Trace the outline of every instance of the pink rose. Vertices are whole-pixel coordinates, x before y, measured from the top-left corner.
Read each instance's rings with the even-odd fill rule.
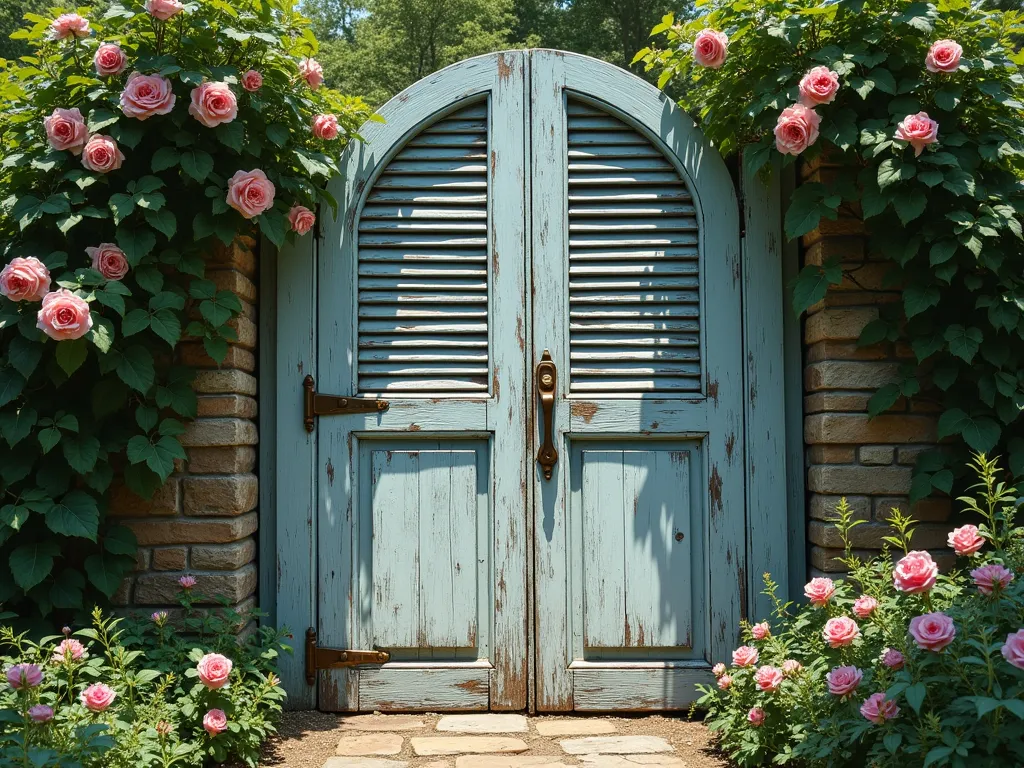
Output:
[[[1008,634],[1005,642],[1000,651],[1008,663],[1020,669],[1024,669],[1024,627],[1016,632]]]
[[[315,222],[315,215],[306,207],[299,205],[295,205],[291,209],[288,215],[288,220],[292,230],[301,235],[306,234],[313,226]]]
[[[42,298],[42,306],[37,315],[37,327],[50,337],[58,341],[78,339],[87,334],[93,326],[88,303],[68,290],[61,288],[56,291],[48,293]]]
[[[13,689],[18,690],[25,688],[33,688],[37,687],[42,683],[43,675],[42,669],[38,665],[29,663],[21,663],[9,667],[6,672],[7,681]]]
[[[83,690],[80,695],[80,701],[86,708],[93,712],[103,712],[112,704],[117,695],[113,689],[102,683],[94,683]]]
[[[147,12],[155,18],[164,21],[169,19],[184,9],[184,5],[176,0],[147,0],[144,7]]]
[[[170,80],[160,75],[144,75],[138,72],[133,72],[129,76],[120,98],[122,113],[129,117],[145,120],[155,115],[166,115],[172,111],[176,100]]]
[[[936,652],[940,652],[954,640],[956,633],[954,622],[950,617],[941,612],[934,612],[912,618],[909,625],[909,631],[919,648]]]
[[[50,706],[42,704],[38,704],[29,708],[28,713],[31,719],[37,723],[44,723],[53,719],[54,715],[54,710]]]
[[[80,154],[86,142],[88,134],[86,124],[79,109],[64,109],[56,108],[52,114],[44,119],[44,127],[48,142],[54,150],[67,150],[76,155]]]
[[[262,170],[256,169],[250,171],[237,171],[228,181],[227,203],[244,217],[250,219],[271,208],[274,202],[275,188]]]
[[[726,59],[729,39],[724,33],[710,29],[704,29],[696,35],[693,48],[694,60],[700,66],[717,69],[723,65]]]
[[[888,668],[895,670],[902,669],[905,663],[905,658],[903,654],[897,650],[892,648],[886,648],[882,657],[882,664]]]
[[[304,79],[311,89],[317,90],[324,81],[322,67],[315,59],[307,58],[301,61],[299,65],[299,70],[300,76]]]
[[[781,669],[766,665],[759,668],[754,675],[754,679],[759,689],[763,691],[774,692],[780,687],[783,681],[783,673]]]
[[[189,590],[196,586],[197,582],[196,577],[189,575],[182,575],[178,580],[179,585],[185,590]]]
[[[922,111],[914,115],[909,115],[899,124],[895,134],[896,139],[908,142],[915,149],[915,156],[919,156],[927,145],[937,143],[938,123],[930,118],[927,113]]]
[[[928,71],[934,73],[949,73],[954,72],[958,69],[963,51],[962,47],[953,40],[943,39],[932,44],[926,56],[925,64]]]
[[[94,57],[94,65],[98,75],[102,77],[113,76],[120,74],[127,67],[127,57],[123,50],[116,44],[112,43],[104,43],[98,48]]]
[[[822,635],[832,648],[837,648],[851,645],[860,635],[859,627],[853,619],[845,616],[830,618],[823,628]]]
[[[717,685],[720,690],[728,690],[732,684],[732,678],[728,674],[720,676],[717,682]]]
[[[765,711],[759,707],[753,707],[748,712],[747,718],[753,727],[759,727],[763,724],[766,717]]]
[[[54,40],[61,40],[72,36],[76,38],[83,38],[89,36],[90,32],[90,28],[88,20],[81,16],[75,13],[69,13],[58,16],[50,25],[49,39]]]
[[[1014,573],[1000,564],[991,563],[970,571],[974,583],[978,588],[979,593],[988,596],[1007,587],[1014,580]]]
[[[206,127],[212,128],[218,125],[231,122],[237,115],[237,99],[228,84],[221,82],[205,82],[191,91],[191,103],[188,110],[190,114]]]
[[[878,607],[878,601],[872,596],[862,595],[854,602],[853,609],[854,614],[859,618],[866,619],[870,617]]]
[[[332,114],[319,114],[314,117],[312,124],[312,131],[315,137],[324,140],[333,140],[338,137],[339,130],[337,117]]]
[[[813,110],[801,104],[795,104],[782,111],[774,131],[777,150],[783,154],[798,155],[810,146],[814,144],[819,134],[820,116]]]
[[[98,271],[108,280],[122,280],[129,271],[129,265],[125,254],[117,245],[110,243],[102,243],[95,247],[86,247],[86,253],[90,256],[92,268]]]
[[[63,663],[69,660],[76,662],[86,659],[89,655],[86,649],[82,643],[76,639],[70,638],[66,638],[56,646],[52,655],[52,663]]]
[[[788,677],[799,675],[803,668],[801,663],[793,659],[787,659],[782,666],[783,674]]]
[[[860,709],[861,714],[868,720],[879,725],[898,716],[900,710],[894,701],[887,700],[884,692],[878,692],[868,697],[863,703]]]
[[[863,675],[862,671],[854,666],[837,666],[827,674],[826,679],[830,693],[835,696],[846,696],[854,692],[858,687],[862,681]]]
[[[0,293],[12,301],[41,301],[50,290],[51,276],[46,266],[38,259],[34,257],[16,257],[0,271]]]
[[[807,107],[812,107],[833,102],[840,86],[837,73],[824,66],[818,66],[813,68],[803,76],[799,83],[800,103]]]
[[[812,606],[819,607],[823,607],[829,602],[835,591],[835,586],[833,581],[828,578],[818,577],[810,580],[805,586],[804,593]]]
[[[250,92],[254,92],[258,90],[262,87],[263,81],[262,75],[257,70],[250,70],[243,74],[241,80],[243,88]]]
[[[724,663],[719,662],[715,664],[712,668],[712,672],[716,677],[720,677],[726,674],[727,669]]]
[[[210,709],[203,718],[203,727],[212,738],[227,729],[227,720],[225,712],[219,709]]]
[[[114,139],[106,135],[95,134],[89,138],[83,150],[82,157],[82,165],[89,170],[99,173],[108,173],[120,168],[125,158]]]
[[[930,591],[935,584],[939,568],[927,551],[911,551],[897,563],[893,572],[894,585],[897,590],[907,593],[918,593]]]
[[[957,555],[964,556],[972,554],[978,551],[983,547],[985,540],[979,535],[978,528],[974,525],[969,524],[955,529],[949,533],[947,540],[948,546],[954,549]]]
[[[754,639],[760,641],[769,637],[771,633],[770,630],[770,625],[766,622],[762,622],[751,626],[751,632]]]
[[[223,655],[215,653],[211,653],[203,656],[198,663],[196,668],[201,682],[209,689],[218,689],[224,687],[228,682],[233,665],[232,661]]]
[[[758,662],[759,656],[758,650],[751,646],[742,646],[732,652],[732,658],[734,666],[741,667],[749,667],[754,665]]]

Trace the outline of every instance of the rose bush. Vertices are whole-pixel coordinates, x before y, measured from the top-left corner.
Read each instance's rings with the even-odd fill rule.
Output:
[[[654,29],[658,42],[635,57],[658,75],[659,85],[682,95],[681,103],[726,156],[743,149],[743,173],[753,176],[781,153],[781,164],[826,158],[831,167],[820,181],[801,184],[790,199],[785,217],[786,235],[795,239],[840,214],[863,217],[871,237],[864,262],[829,257],[822,263],[807,263],[793,285],[793,303],[799,312],[820,301],[829,287],[844,281],[857,285],[864,266],[886,259],[891,267],[880,285],[902,289],[902,301],[881,305],[879,318],[862,328],[861,345],[902,343],[899,357],[907,360],[892,380],[877,390],[868,407],[873,416],[910,397],[940,408],[939,437],[955,437],[919,460],[914,471],[912,501],[938,490],[949,494],[971,451],[1004,453],[1014,473],[1024,476],[1024,246],[1024,78],[1021,73],[1024,12],[966,0],[707,0],[697,3],[699,14],[679,23],[670,15]]]
[[[778,600],[769,575],[764,579],[776,608],[769,632],[743,627],[744,644],[734,652],[732,667],[715,664],[716,686],[703,686],[698,706],[707,708],[710,727],[719,733],[722,747],[743,767],[791,762],[812,766],[974,766],[994,768],[1024,763],[1024,569],[1024,529],[1014,521],[1020,502],[1016,489],[1003,482],[997,462],[978,455],[971,468],[979,475],[978,496],[959,499],[979,522],[956,530],[950,540],[972,542],[950,574],[940,574],[930,553],[912,550],[913,523],[894,509],[886,551],[866,562],[852,555],[849,533],[859,522],[843,499],[837,511],[837,524],[847,547],[842,561],[850,570],[848,579],[813,578],[804,590],[811,601],[801,608]],[[975,548],[974,535],[980,536],[983,545]],[[888,547],[897,551],[895,564]]]
[[[0,686],[0,765],[42,768],[146,768],[195,767],[228,760],[256,767],[261,743],[273,731],[285,695],[276,676],[277,653],[286,649],[283,633],[265,628],[239,641],[236,633],[258,615],[226,610],[195,612],[193,586],[181,590],[182,609],[173,623],[166,612],[126,619],[105,618],[98,609],[93,612],[91,626],[73,633],[66,627],[64,638],[46,637],[34,644],[8,627],[0,628],[0,658],[8,684]]]
[[[103,4],[104,10],[55,8],[53,16],[25,15],[30,26],[15,35],[33,45],[34,53],[18,61],[0,61],[0,249],[0,603],[24,616],[62,612],[68,622],[101,595],[111,595],[134,562],[135,540],[129,530],[105,520],[112,486],[123,483],[139,495],[149,496],[185,457],[178,438],[197,409],[188,371],[175,364],[175,348],[184,337],[202,342],[210,358],[222,361],[235,334],[233,319],[242,308],[237,297],[204,277],[205,255],[243,235],[261,235],[277,245],[311,231],[318,203],[335,204],[322,187],[336,171],[340,151],[370,113],[363,103],[321,88],[315,37],[288,0],[180,2],[173,0]]]

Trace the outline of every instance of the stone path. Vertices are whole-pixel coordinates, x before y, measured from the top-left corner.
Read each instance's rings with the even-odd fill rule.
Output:
[[[728,766],[712,749],[709,735],[702,725],[679,718],[658,716],[634,718],[590,717],[528,717],[520,714],[418,715],[370,715],[336,716],[323,713],[286,713],[281,737],[271,744],[260,766],[301,766],[305,768],[714,768]]]

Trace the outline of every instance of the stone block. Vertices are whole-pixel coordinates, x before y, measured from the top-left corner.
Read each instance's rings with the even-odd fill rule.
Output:
[[[192,388],[199,394],[238,394],[254,396],[257,391],[257,381],[255,377],[242,371],[234,370],[205,370],[197,372]]]
[[[258,480],[255,474],[210,477],[188,477],[183,480],[184,492],[183,511],[187,516],[234,516],[254,510],[258,502]]]
[[[808,472],[808,488],[812,493],[835,494],[882,495],[910,492],[911,470],[906,467],[893,466],[887,467],[874,467],[823,465],[811,467]]]
[[[810,565],[819,571],[826,575],[832,575],[838,573],[844,573],[847,571],[846,566],[835,559],[844,556],[843,550],[839,549],[827,549],[816,545],[810,547]],[[875,554],[874,552],[863,551],[859,553],[854,552],[866,559]]]
[[[235,330],[238,336],[238,340],[234,343],[243,348],[249,350],[254,350],[257,343],[257,325],[253,320],[243,315],[241,315],[229,322],[229,326]]]
[[[191,566],[196,569],[209,570],[236,570],[253,561],[256,556],[256,542],[250,538],[238,542],[216,546],[193,546],[191,556]]]
[[[878,318],[878,310],[874,307],[859,307],[843,309],[826,309],[807,318],[805,325],[805,343],[812,344],[823,341],[850,340],[856,340],[865,326],[872,321]]]
[[[232,292],[245,302],[255,303],[259,294],[254,283],[241,272],[235,269],[212,269],[207,272],[207,278],[214,282],[218,289]]]
[[[125,522],[135,533],[141,546],[208,544],[220,544],[238,541],[252,535],[258,528],[258,517],[256,513],[249,513],[233,518],[209,519],[189,519],[181,518],[153,521],[146,520]]]
[[[257,573],[255,565],[248,565],[236,571],[194,574],[198,582],[194,592],[200,603],[214,603],[218,597],[225,598],[230,604],[236,604],[254,594],[257,584]],[[139,605],[166,605],[176,603],[180,589],[178,582],[180,574],[162,573],[151,573],[138,576],[134,594],[134,602]]]
[[[844,237],[820,240],[805,249],[805,264],[820,266],[828,261],[837,260],[841,263],[863,263],[865,255],[865,243],[862,237]]]
[[[173,475],[162,487],[158,489],[150,499],[144,499],[133,492],[121,483],[114,483],[111,487],[108,514],[121,517],[172,516],[178,514],[180,505],[180,494],[179,479]]]
[[[251,420],[256,418],[258,410],[256,400],[252,397],[230,394],[215,396],[201,396],[197,398],[197,414],[199,418],[210,417],[237,417]]]
[[[888,465],[893,463],[895,456],[895,448],[888,446],[865,446],[858,449],[858,456],[861,463],[867,465]]]
[[[136,563],[135,570],[138,572],[144,571],[150,568],[151,558],[151,550],[144,548],[139,548],[136,552]]]
[[[184,547],[161,547],[153,549],[152,566],[153,570],[162,571],[176,571],[185,570],[187,563],[187,549]]]
[[[890,526],[881,522],[869,522],[853,527],[849,533],[851,544],[856,549],[874,550],[881,549],[884,543],[883,538],[895,535]],[[844,544],[835,525],[820,521],[811,521],[808,528],[809,539],[811,543],[825,548],[842,549]],[[939,548],[945,545],[948,532],[946,526],[925,524],[916,527],[913,539],[913,548],[928,549]]]
[[[824,412],[862,412],[866,413],[870,395],[858,393],[825,391],[808,395],[804,399],[804,414],[810,414]]]
[[[813,519],[820,520],[834,520],[836,516],[836,508],[843,496],[832,496],[812,494],[808,507],[809,516]],[[846,496],[848,505],[854,513],[854,519],[863,520],[871,520],[871,498],[866,496]]]
[[[211,418],[195,420],[188,425],[185,432],[180,438],[181,444],[185,447],[204,447],[254,445],[258,443],[256,426],[251,421],[235,418]]]
[[[810,364],[818,362],[847,360],[852,361],[887,361],[893,358],[889,345],[881,344],[864,347],[857,345],[855,341],[833,340],[822,340],[806,348],[805,363]],[[811,315],[808,320],[812,318],[818,315]]]
[[[120,585],[110,599],[112,606],[123,607],[133,604],[132,594],[135,580],[131,577],[127,577],[122,580]]]
[[[194,474],[241,474],[253,472],[256,464],[256,449],[251,446],[228,446],[224,447],[195,447],[187,450],[188,460],[187,465],[188,471]]]
[[[898,509],[905,514],[909,513],[912,518],[919,522],[944,522],[950,518],[952,511],[952,500],[944,497],[936,497],[921,500],[911,505],[907,498],[878,498],[874,500],[874,510],[873,515],[876,520],[883,521],[890,517],[894,508]],[[951,530],[952,526],[946,526],[946,530]]]
[[[234,344],[229,345],[225,358],[221,361],[217,361],[208,356],[202,343],[184,342],[178,348],[180,362],[184,365],[196,368],[221,368],[236,369],[252,373],[255,369],[255,357],[252,352]]]
[[[859,390],[875,390],[884,385],[898,380],[899,363],[885,362],[824,361],[807,366],[805,370],[805,389],[810,392],[826,389]]]
[[[856,448],[848,446],[816,445],[808,446],[807,453],[807,460],[809,464],[843,464],[854,463],[856,456]]]
[[[210,263],[218,267],[235,269],[250,277],[255,275],[256,271],[255,240],[240,235],[230,246],[224,246],[218,241],[207,257]]]
[[[925,443],[934,441],[936,436],[936,422],[932,418],[899,414],[884,414],[870,418],[865,414],[822,413],[807,416],[804,421],[804,441],[809,444],[876,444]]]

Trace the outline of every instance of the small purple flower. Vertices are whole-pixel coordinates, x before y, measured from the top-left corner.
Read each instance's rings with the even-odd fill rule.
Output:
[[[168,618],[168,613],[165,611],[155,611],[151,616],[151,620],[158,626],[163,626],[166,622]]]
[[[52,707],[43,704],[39,704],[32,707],[28,710],[28,714],[33,721],[37,723],[44,723],[53,719],[54,715],[54,711]]]
[[[185,575],[179,578],[178,582],[182,589],[189,590],[196,586],[197,580],[194,576],[190,575]]]
[[[22,663],[9,667],[6,673],[7,679],[12,688],[16,690],[24,688],[35,688],[41,684],[43,677],[42,669],[37,664]]]

